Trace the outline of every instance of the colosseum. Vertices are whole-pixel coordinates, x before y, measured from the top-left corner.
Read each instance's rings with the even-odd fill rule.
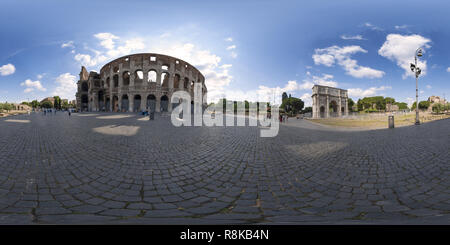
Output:
[[[88,72],[84,66],[81,69],[80,78],[77,84],[79,89],[76,94],[77,110],[82,111],[137,112],[148,110],[155,112],[170,112],[178,103],[170,103],[172,94],[176,91],[186,91],[190,93],[193,101],[194,83],[202,83],[203,105],[206,105],[206,94],[207,90],[204,77],[198,69],[183,60],[169,56],[158,54],[146,53],[123,56],[106,64],[101,68],[100,73],[94,71]]]

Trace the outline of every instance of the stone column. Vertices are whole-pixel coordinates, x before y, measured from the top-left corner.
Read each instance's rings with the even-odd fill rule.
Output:
[[[99,111],[99,105],[98,94],[94,92],[92,96],[93,96],[94,107],[94,111]]]
[[[113,82],[112,73],[113,75],[112,67],[110,68],[109,81],[110,98],[110,109],[109,107],[110,112],[112,112],[114,107],[113,106],[114,101],[113,98],[114,98],[113,93]]]
[[[338,106],[339,104],[338,112],[338,116],[341,117],[342,115],[342,108],[341,110],[342,106],[342,99],[340,95],[339,98],[339,102]]]
[[[345,99],[345,103],[344,107],[345,109],[344,108],[345,111],[345,115],[348,116],[348,98]]]
[[[129,106],[128,110],[129,112],[133,112],[134,108],[134,95],[130,94],[128,94]]]
[[[171,96],[168,96],[169,100],[168,98],[168,112],[172,112],[172,109]],[[170,85],[170,82],[169,83]]]
[[[326,98],[325,115],[326,113],[325,117],[328,118],[329,116],[329,95],[327,95]]]
[[[118,111],[121,112],[122,108],[122,94],[118,93]]]
[[[123,64],[119,64],[118,79],[118,84],[119,89],[121,89],[123,85],[123,67],[122,69]]]
[[[174,79],[174,74],[170,75],[169,76],[169,82],[168,86],[169,90],[172,90],[173,89]]]
[[[148,84],[148,71],[146,72],[143,70],[142,69],[143,75],[143,84],[146,85]]]
[[[159,71],[157,71],[156,85],[159,86],[161,86],[162,83],[161,78],[162,73]]]
[[[141,102],[140,109],[145,111],[147,108],[146,101],[147,103],[147,94],[141,94]]]
[[[161,102],[160,104],[161,100],[162,94],[160,94],[156,96],[156,107],[155,105],[156,109],[155,107],[156,112],[161,112],[160,108],[161,106]]]

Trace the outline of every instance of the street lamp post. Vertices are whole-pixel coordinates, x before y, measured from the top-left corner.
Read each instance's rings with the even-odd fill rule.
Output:
[[[415,73],[416,81],[416,116],[415,125],[419,125],[420,124],[419,115],[419,111],[418,92],[418,78],[421,72],[421,70],[417,65],[417,57],[421,57],[423,52],[421,48],[418,48],[415,53],[415,64],[412,64],[411,62],[411,71]]]

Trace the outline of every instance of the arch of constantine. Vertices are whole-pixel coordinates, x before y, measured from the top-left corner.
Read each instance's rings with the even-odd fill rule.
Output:
[[[318,85],[314,85],[312,89],[312,117],[316,118],[339,117],[343,115],[348,115],[348,97],[347,90],[325,86]]]
[[[88,72],[85,67],[82,67],[78,84],[78,92],[76,93],[77,107],[78,111],[99,111],[122,112],[136,112],[148,110],[159,112],[171,112],[175,105],[170,103],[172,94],[176,91],[182,90],[190,93],[193,100],[194,83],[201,83],[203,96],[207,91],[205,83],[205,79],[198,69],[183,60],[160,54],[146,53],[124,56],[108,63],[101,68],[100,73],[94,71]],[[207,103],[205,98],[203,104]]]

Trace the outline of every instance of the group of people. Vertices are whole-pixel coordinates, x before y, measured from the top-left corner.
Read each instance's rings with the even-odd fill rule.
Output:
[[[55,115],[57,111],[56,109],[43,109],[44,116],[45,115],[54,113]]]
[[[286,114],[281,114],[280,113],[279,118],[280,123],[287,122],[288,120],[288,115]]]

